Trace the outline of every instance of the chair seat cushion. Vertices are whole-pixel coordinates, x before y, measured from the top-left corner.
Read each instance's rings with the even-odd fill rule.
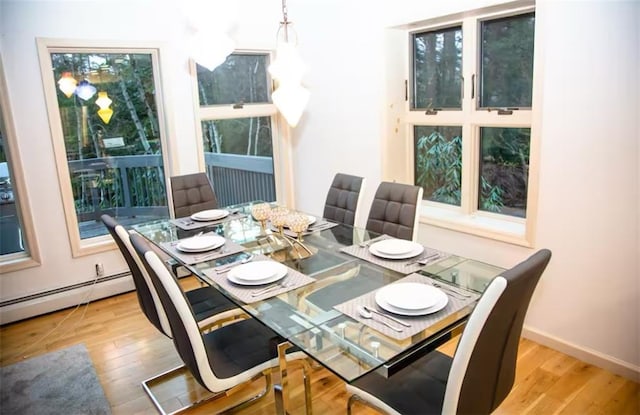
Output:
[[[237,375],[254,367],[277,357],[276,346],[281,341],[276,333],[254,319],[245,319],[219,328],[203,335],[205,345],[211,368],[216,377],[223,379]]]
[[[197,321],[199,322],[217,314],[237,308],[237,306],[217,290],[212,287],[203,287],[185,292],[186,297],[192,308]]]
[[[435,350],[387,379],[375,372],[370,373],[355,381],[352,385],[376,397],[400,413],[405,414],[425,415],[432,414],[441,414],[447,379],[451,365],[452,358]]]

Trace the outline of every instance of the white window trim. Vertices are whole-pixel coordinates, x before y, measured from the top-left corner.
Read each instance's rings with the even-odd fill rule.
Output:
[[[173,130],[165,113],[165,105],[162,85],[165,81],[161,71],[161,45],[156,43],[107,41],[36,38],[37,46],[53,148],[65,218],[73,258],[114,250],[114,240],[108,235],[84,239],[80,239],[79,226],[75,210],[72,188],[69,179],[69,171],[66,156],[60,113],[57,102],[55,81],[51,75],[52,62],[50,54],[63,52],[80,53],[102,52],[109,53],[147,53],[152,55],[153,59],[156,105],[160,132],[165,179],[168,183],[169,172],[174,161],[170,156],[168,138]]]
[[[23,237],[26,242],[26,250],[22,252],[4,255],[0,256],[0,275],[19,270],[41,265],[40,253],[33,220],[32,211],[30,203],[22,165],[22,160],[12,116],[3,64],[0,56],[0,104],[2,112],[1,116],[4,124],[6,144],[9,148],[7,156],[11,165],[11,173],[12,187],[17,197],[16,205],[18,212]]]
[[[256,117],[271,117],[272,142],[275,186],[276,192],[276,203],[295,208],[292,162],[291,135],[290,129],[277,110],[273,103],[255,104],[245,104],[240,108],[235,108],[231,105],[200,106],[197,79],[197,66],[194,60],[190,58],[190,70],[193,80],[192,84],[194,105],[196,135],[199,169],[202,172],[206,170],[204,163],[204,149],[202,141],[202,129],[201,122],[209,120]],[[272,60],[275,53],[271,50],[249,49],[237,49],[232,53],[245,53],[268,54]]]
[[[470,65],[464,65],[464,98],[462,111],[443,110],[432,116],[425,116],[423,111],[410,111],[411,65],[412,47],[409,39],[412,33],[459,25],[463,25],[463,62],[474,59],[470,46],[476,50],[478,32],[467,28],[467,21],[492,19],[536,11],[531,3],[514,8],[501,7],[462,13],[411,23],[399,28],[394,28],[388,31],[391,47],[398,48],[397,40],[401,37],[408,47],[404,48],[404,66],[401,80],[397,79],[400,74],[397,66],[389,70],[388,96],[391,103],[387,123],[388,136],[385,145],[387,150],[383,164],[383,176],[415,183],[414,164],[413,129],[415,125],[463,125],[463,172],[462,193],[466,194],[460,207],[427,201],[423,202],[420,212],[420,223],[531,248],[535,243],[535,227],[537,216],[538,187],[542,91],[542,43],[540,30],[535,31],[532,109],[515,111],[508,119],[501,118],[495,111],[473,110],[478,96],[471,100],[471,75],[475,69]],[[480,211],[474,206],[477,190],[475,184],[478,170],[479,140],[477,136],[480,127],[525,127],[531,129],[526,219]],[[399,95],[395,89],[400,82],[407,85],[407,95],[400,106]],[[396,165],[401,159],[404,165],[404,169]],[[465,111],[469,121],[462,122]],[[397,65],[398,60],[388,60]],[[476,87],[479,81],[476,75]]]

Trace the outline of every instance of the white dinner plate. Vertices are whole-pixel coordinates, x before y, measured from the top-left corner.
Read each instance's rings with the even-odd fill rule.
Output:
[[[194,213],[189,217],[193,220],[198,221],[209,221],[221,219],[229,215],[231,213],[227,210],[219,209],[212,209],[210,210],[206,210]]]
[[[401,239],[392,238],[376,242],[371,245],[379,252],[384,254],[395,255],[399,255],[406,254],[416,249],[417,243],[412,241]]]
[[[286,276],[287,272],[287,267],[280,263],[268,260],[266,261],[256,261],[236,266],[229,271],[226,277],[232,282],[242,285],[259,285],[271,283],[279,280]]]
[[[221,246],[225,243],[225,238],[218,235],[201,235],[188,238],[180,241],[176,246],[178,250],[186,252],[201,252],[210,250],[215,249]]]
[[[448,296],[444,295],[440,301],[431,307],[420,310],[410,310],[397,308],[387,303],[384,299],[380,298],[376,295],[376,302],[379,306],[385,310],[395,314],[409,316],[418,316],[430,314],[437,312],[446,307],[448,303]]]
[[[389,241],[401,241],[396,239],[388,240],[381,241],[374,243],[369,246],[369,252],[375,256],[387,259],[407,259],[412,258],[419,255],[424,251],[424,247],[420,244],[415,242],[402,240],[408,244],[400,244],[404,247],[401,249],[397,247],[396,251],[403,250],[407,251],[399,253],[393,253],[381,251],[378,247],[378,244]],[[393,251],[394,248],[390,245],[382,245],[382,249],[386,251]],[[410,246],[411,246],[411,250],[405,250]]]
[[[441,298],[442,291],[435,287],[425,284],[414,282],[406,282],[402,283],[397,283],[388,285],[379,289],[377,294],[389,304],[396,308],[411,310],[419,310],[431,307],[438,302]]]

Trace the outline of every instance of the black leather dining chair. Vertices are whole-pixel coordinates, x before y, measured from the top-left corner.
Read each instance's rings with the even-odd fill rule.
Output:
[[[373,371],[345,387],[351,395],[348,402],[348,415],[355,402],[360,402],[389,414],[489,414],[498,407],[509,394],[514,382],[518,347],[524,320],[534,290],[551,257],[551,251],[542,249],[523,262],[493,279],[475,307],[462,333],[453,358],[437,351],[431,352],[387,379]]]
[[[205,173],[194,173],[185,175],[173,176],[170,178],[172,198],[174,210],[174,214],[176,218],[187,217],[195,213],[205,210],[218,208],[218,202],[212,185]]]
[[[348,225],[353,226],[357,219],[361,200],[366,180],[362,177],[341,173],[337,173],[333,180],[326,197],[323,213],[323,218]]]
[[[418,232],[419,207],[422,199],[423,191],[422,187],[393,182],[382,182],[378,187],[373,200],[366,225],[366,229],[381,234],[386,234],[397,238],[416,241]]]
[[[283,340],[274,332],[256,320],[251,318],[236,322],[205,333],[199,329],[194,311],[173,275],[144,238],[139,235],[131,235],[131,243],[145,267],[157,292],[168,319],[173,335],[174,345],[186,367],[200,385],[215,394],[208,400],[222,398],[231,388],[250,383],[263,377],[265,378],[265,388],[258,394],[225,410],[227,412],[245,407],[266,395],[271,385],[270,370],[278,365],[277,345]],[[308,374],[303,366],[307,413],[311,413],[311,404]],[[298,351],[286,357],[289,359],[302,359],[306,357],[302,352]],[[162,407],[155,401],[157,409],[164,413]]]
[[[163,334],[171,339],[173,336],[169,322],[156,290],[145,267],[132,246],[129,232],[111,216],[105,214],[100,218],[116,243],[130,270],[139,304],[141,309],[148,320]],[[185,296],[195,314],[195,318],[199,327],[204,329],[246,316],[244,312],[213,287],[202,287],[185,292]],[[180,372],[184,366],[180,366],[143,381],[143,387],[154,403],[156,399],[151,392],[149,385]]]

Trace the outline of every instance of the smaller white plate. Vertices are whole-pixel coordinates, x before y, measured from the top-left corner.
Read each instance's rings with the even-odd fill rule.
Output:
[[[414,282],[407,282],[403,283],[397,283],[388,285],[380,289],[378,293],[386,302],[396,308],[410,310],[420,310],[429,308],[436,304],[441,298],[442,291],[437,288],[426,284]]]
[[[412,241],[401,239],[391,238],[393,239],[387,239],[373,243],[371,246],[375,248],[379,252],[384,254],[393,255],[399,255],[406,254],[415,250],[418,245],[417,243]]]
[[[395,314],[409,316],[418,316],[430,314],[437,312],[445,308],[449,300],[448,296],[444,295],[444,297],[437,303],[433,306],[425,309],[419,310],[412,310],[400,309],[392,306],[376,296],[376,302],[379,306],[385,310]]]
[[[194,213],[189,217],[193,220],[198,221],[209,221],[221,219],[229,215],[231,213],[227,210],[217,209],[213,209],[209,210],[206,210]]]
[[[280,263],[268,260],[266,261],[257,261],[251,262],[237,266],[231,269],[227,275],[228,280],[234,283],[242,285],[262,285],[277,281],[286,276],[287,272],[287,267]]]
[[[412,250],[408,251],[404,253],[396,254],[386,253],[379,250],[376,245],[381,242],[385,242],[385,240],[373,244],[369,246],[369,252],[375,256],[387,259],[407,259],[412,258],[419,255],[424,251],[424,247],[420,244],[414,242],[408,241],[404,242],[410,242],[413,246]]]
[[[218,235],[199,235],[201,236],[196,236],[182,240],[176,245],[176,248],[181,251],[188,252],[201,252],[211,250],[217,248],[221,246],[226,242],[225,238]]]

